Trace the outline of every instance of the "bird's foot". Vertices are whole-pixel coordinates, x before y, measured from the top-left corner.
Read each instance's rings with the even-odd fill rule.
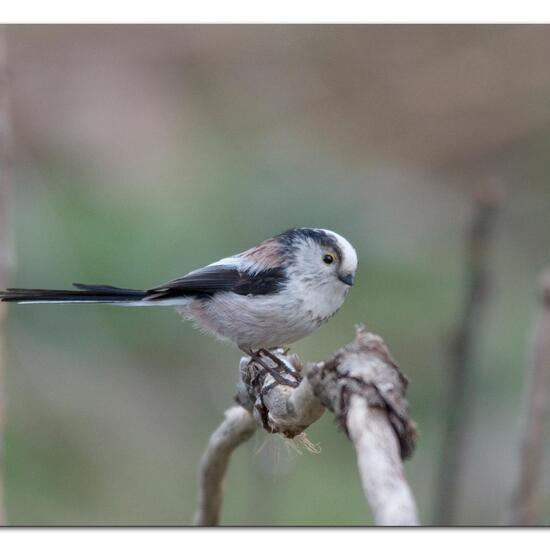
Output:
[[[296,386],[300,382],[302,378],[298,372],[278,355],[274,353],[267,349],[260,349],[259,352],[263,354],[273,361],[282,371],[292,377],[297,383]],[[290,348],[288,348],[282,352],[286,355]]]
[[[295,371],[285,364],[285,362],[268,350],[264,349],[260,349],[256,351],[250,350],[244,350],[251,358],[251,360],[263,367],[265,371],[269,373],[276,382],[280,384],[295,387],[299,386],[300,379]],[[262,355],[270,359],[278,368],[273,368],[264,361]],[[289,375],[292,379],[286,378],[283,374]]]

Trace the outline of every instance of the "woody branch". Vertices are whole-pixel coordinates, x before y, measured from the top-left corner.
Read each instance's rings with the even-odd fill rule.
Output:
[[[523,416],[521,426],[521,440],[518,473],[508,523],[523,526],[536,524],[538,509],[538,492],[545,444],[544,431],[548,407],[548,382],[550,378],[550,268],[546,268],[541,274],[538,285],[538,305],[529,344],[529,368],[523,404]]]
[[[220,513],[223,479],[228,465],[230,453],[251,435],[256,427],[260,426],[270,433],[277,433],[289,438],[296,437],[321,416],[326,408],[333,412],[354,446],[364,493],[378,525],[419,525],[415,500],[404,475],[402,460],[409,457],[414,449],[416,437],[415,427],[408,414],[408,406],[405,396],[407,381],[393,360],[382,339],[360,327],[353,342],[342,348],[329,361],[302,366],[297,355],[287,356],[281,351],[272,359],[263,357],[278,374],[275,378],[260,365],[245,358],[241,360],[241,381],[236,399],[240,406],[228,410],[225,420],[213,434],[201,462],[199,506],[195,519],[195,525],[217,525]],[[239,423],[231,422],[238,414],[240,419]],[[291,383],[298,378],[299,385]]]

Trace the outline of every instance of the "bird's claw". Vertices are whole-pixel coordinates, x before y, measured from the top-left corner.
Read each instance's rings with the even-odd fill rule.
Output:
[[[260,349],[256,352],[249,352],[252,361],[254,361],[264,368],[272,377],[276,382],[282,385],[290,386],[295,388],[299,385],[301,378],[297,372],[286,364],[280,357],[266,349]],[[263,360],[262,355],[263,355],[277,365],[277,369],[270,366]],[[286,374],[292,378],[291,380],[284,376],[283,373]],[[279,372],[280,369],[283,372]]]

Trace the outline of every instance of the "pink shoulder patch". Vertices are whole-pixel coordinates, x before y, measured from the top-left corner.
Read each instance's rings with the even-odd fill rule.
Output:
[[[269,239],[259,244],[258,246],[250,249],[240,254],[240,256],[265,268],[277,267],[281,265],[282,257],[280,251],[280,244],[274,239]]]

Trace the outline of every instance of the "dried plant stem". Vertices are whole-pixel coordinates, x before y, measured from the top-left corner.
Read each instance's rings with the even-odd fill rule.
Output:
[[[530,346],[530,363],[523,408],[523,420],[521,430],[521,439],[519,462],[519,472],[509,520],[509,524],[526,526],[535,524],[537,520],[537,488],[540,472],[545,440],[544,435],[544,420],[547,412],[548,390],[548,384],[550,380],[550,269],[546,269],[541,276],[538,289],[539,303],[537,314],[533,326],[533,330]]]
[[[488,271],[490,238],[501,194],[498,182],[489,180],[477,190],[475,211],[467,240],[466,259],[466,288],[461,312],[450,348],[449,359],[450,368],[449,373],[446,422],[439,476],[438,491],[436,502],[436,525],[451,525],[455,519],[466,454],[466,439],[468,428],[469,413],[472,399],[471,391],[472,359],[476,337],[479,333],[482,315],[485,307],[489,284],[489,275]]]
[[[198,509],[194,519],[194,524],[198,526],[211,526],[218,525],[223,493],[223,482],[231,454],[239,445],[249,439],[257,429],[257,425],[251,414],[241,406],[235,406],[226,411],[224,420],[211,436],[206,450],[201,460],[199,480],[199,500]]]
[[[411,457],[416,441],[416,429],[408,414],[408,406],[405,396],[408,381],[398,368],[382,338],[359,327],[354,341],[338,351],[330,361],[307,367],[307,375],[315,393],[328,408],[335,413],[337,419],[346,431],[355,448],[359,470],[365,495],[372,511],[377,525],[419,525],[416,503],[404,474],[402,459]]]
[[[200,525],[214,525],[218,522],[221,503],[221,485],[231,451],[252,432],[255,426],[261,426],[270,433],[278,433],[288,438],[300,436],[307,427],[320,418],[325,407],[332,411],[354,445],[364,492],[378,525],[419,525],[415,501],[404,475],[402,460],[412,455],[416,437],[415,425],[408,417],[408,406],[405,397],[407,381],[394,362],[382,339],[359,327],[355,340],[340,350],[328,361],[303,367],[296,355],[288,357],[281,351],[275,354],[269,365],[271,371],[281,369],[274,377],[257,363],[247,358],[241,359],[241,379],[237,399],[242,406],[229,409],[225,420],[212,436],[201,464],[199,510],[194,523]],[[284,380],[288,375],[293,379],[291,385],[286,385]],[[300,379],[298,386],[293,382]]]
[[[0,30],[0,288],[6,288],[9,276],[14,264],[14,256],[12,239],[11,214],[13,175],[13,164],[12,160],[13,148],[8,90],[8,75],[6,41],[6,28],[1,25]],[[6,524],[6,513],[4,501],[3,464],[3,436],[5,421],[5,356],[6,350],[5,329],[7,313],[7,304],[1,302],[0,307],[0,524]]]
[[[399,444],[385,412],[377,408],[370,409],[366,401],[357,396],[352,396],[347,417],[348,432],[356,450],[358,466],[365,495],[369,501],[377,525],[419,525],[415,501],[409,486],[405,479],[403,467],[399,452]]]

